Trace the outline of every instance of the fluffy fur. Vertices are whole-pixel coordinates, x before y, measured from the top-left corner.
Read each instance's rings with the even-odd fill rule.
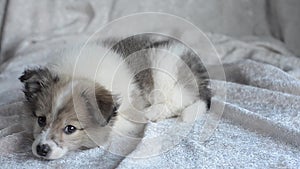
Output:
[[[123,137],[142,138],[144,127],[148,120],[155,121],[177,116],[181,116],[182,120],[187,122],[195,119],[198,113],[204,113],[210,106],[211,93],[208,87],[208,74],[199,57],[184,45],[173,39],[166,39],[154,42],[152,34],[134,36],[120,41],[116,41],[112,39],[99,43],[95,43],[84,47],[81,51],[74,49],[65,51],[45,67],[26,69],[20,79],[24,85],[24,93],[26,97],[26,104],[31,110],[36,119],[33,132],[35,140],[32,145],[33,155],[47,159],[58,159],[70,151],[82,148],[91,148],[109,143],[112,138],[117,135]],[[200,112],[189,112],[184,110],[196,104]]]

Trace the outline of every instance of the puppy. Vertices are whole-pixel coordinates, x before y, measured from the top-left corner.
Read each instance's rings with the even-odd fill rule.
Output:
[[[116,136],[137,139],[142,138],[145,125],[148,120],[157,121],[172,117],[180,116],[182,120],[187,122],[191,121],[200,113],[206,112],[210,107],[211,92],[209,88],[208,74],[199,57],[190,49],[178,41],[170,38],[162,37],[155,38],[157,35],[146,34],[133,36],[119,41],[111,39],[100,42],[96,42],[84,47],[80,50],[75,48],[66,50],[57,55],[47,66],[27,69],[19,79],[24,85],[25,103],[30,109],[35,119],[33,133],[35,139],[32,145],[32,151],[35,156],[47,159],[59,159],[69,151],[86,148],[91,148],[108,144]],[[194,104],[198,104],[198,112],[185,112],[184,109]],[[138,141],[124,153],[124,156],[134,149]]]

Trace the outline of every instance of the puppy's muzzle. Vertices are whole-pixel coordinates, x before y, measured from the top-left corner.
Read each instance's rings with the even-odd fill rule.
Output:
[[[48,144],[44,144],[40,145],[41,144],[37,145],[36,150],[38,155],[43,156],[43,157],[47,156],[47,155],[51,150],[50,146]]]

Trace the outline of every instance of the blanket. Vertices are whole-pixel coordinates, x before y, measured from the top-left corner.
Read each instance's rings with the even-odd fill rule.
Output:
[[[285,49],[283,45],[276,41],[262,41],[258,39],[237,40],[222,35],[212,34],[207,34],[221,56],[227,80],[220,79],[211,72],[210,76],[213,93],[212,106],[224,105],[224,111],[219,111],[214,108],[191,125],[186,125],[178,122],[176,118],[162,121],[155,123],[149,122],[146,127],[145,136],[141,142],[132,153],[125,157],[105,151],[101,147],[92,149],[73,152],[61,159],[50,161],[38,159],[31,153],[32,138],[29,130],[22,123],[22,115],[29,114],[22,102],[24,98],[22,92],[21,84],[17,79],[25,67],[45,64],[51,50],[32,50],[21,52],[4,67],[0,79],[0,150],[0,156],[1,168],[71,168],[75,167],[108,168],[213,168],[227,167],[250,168],[297,168],[300,164],[300,153],[299,149],[300,143],[300,104],[300,87],[299,74],[300,61]],[[218,93],[226,88],[226,99]],[[163,133],[168,133],[163,137],[156,136]]]
[[[122,169],[131,168],[300,168],[300,104],[300,59],[296,57],[280,42],[269,37],[273,36],[293,45],[292,50],[299,52],[299,39],[295,35],[298,31],[297,26],[298,18],[287,15],[282,18],[276,15],[277,11],[270,7],[271,1],[230,0],[225,3],[218,0],[207,1],[203,0],[181,1],[168,0],[164,1],[157,0],[152,2],[136,1],[133,6],[131,1],[76,1],[72,0],[34,1],[9,0],[0,2],[1,25],[0,92],[0,168],[118,168]],[[207,37],[212,43],[219,55],[226,78],[220,77],[217,71],[220,65],[215,66],[215,60],[209,60],[211,87],[214,93],[211,111],[199,117],[197,121],[189,125],[180,123],[176,118],[169,119],[155,123],[148,122],[145,132],[145,136],[135,150],[125,157],[105,151],[101,147],[92,149],[73,152],[60,159],[51,161],[43,160],[34,157],[31,151],[32,136],[31,131],[23,122],[23,117],[30,113],[23,105],[22,85],[17,79],[25,68],[38,65],[45,65],[50,58],[56,56],[54,51],[60,48],[70,48],[74,46],[73,42],[79,42],[88,38],[91,33],[110,21],[124,15],[146,11],[166,12],[183,17],[193,22],[197,27],[215,33],[206,33]],[[295,17],[299,10],[293,3],[280,2],[294,7],[277,8],[284,13],[291,12]],[[184,37],[184,32],[170,31],[177,37]],[[165,21],[169,26],[167,30],[180,27]],[[240,38],[248,35],[255,35],[261,37],[250,37]],[[127,27],[118,27],[121,31]],[[278,17],[285,20],[278,22]],[[145,25],[151,21],[144,20]],[[236,36],[232,38],[223,34]],[[185,27],[181,29],[190,32]],[[109,34],[114,36],[114,31]]]

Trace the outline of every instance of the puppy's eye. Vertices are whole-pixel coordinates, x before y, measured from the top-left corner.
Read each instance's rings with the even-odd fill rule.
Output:
[[[77,129],[76,127],[71,125],[67,125],[64,129],[64,131],[66,134],[70,134],[74,133]]]
[[[39,116],[38,119],[38,123],[40,127],[44,127],[46,124],[46,117],[44,116]]]

